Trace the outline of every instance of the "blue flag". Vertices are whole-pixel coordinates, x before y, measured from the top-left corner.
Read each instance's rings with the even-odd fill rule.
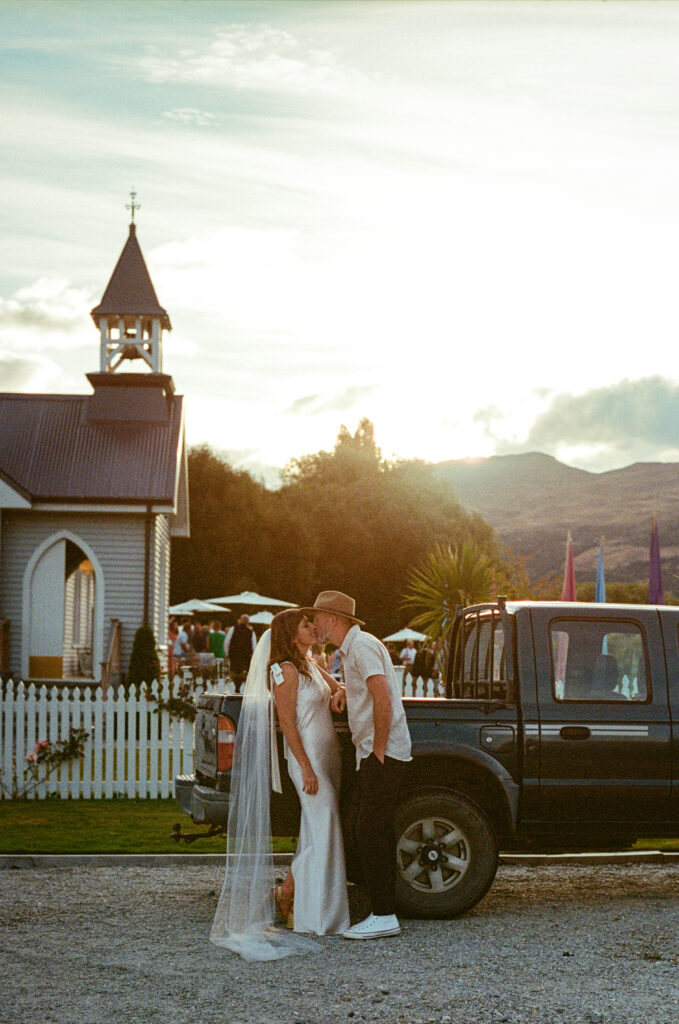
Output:
[[[600,542],[600,546],[598,560],[596,578],[596,582],[595,601],[599,603],[606,603],[605,578],[603,560],[603,537]]]

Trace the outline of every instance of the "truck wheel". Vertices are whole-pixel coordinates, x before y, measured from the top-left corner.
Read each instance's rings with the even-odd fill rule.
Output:
[[[485,895],[496,874],[498,859],[497,839],[492,825],[484,813],[465,796],[446,790],[406,796],[395,815],[395,830],[397,849],[396,899],[399,909],[407,916],[418,918],[450,918],[463,914],[478,902]]]

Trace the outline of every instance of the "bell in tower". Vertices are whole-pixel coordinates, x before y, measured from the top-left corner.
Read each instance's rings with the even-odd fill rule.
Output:
[[[100,332],[100,372],[113,372],[126,360],[143,360],[152,373],[162,373],[162,331],[171,329],[170,320],[166,310],[160,305],[136,236],[135,213],[140,207],[136,202],[136,194],[133,190],[128,208],[131,212],[129,235],[100,303],[90,313]]]

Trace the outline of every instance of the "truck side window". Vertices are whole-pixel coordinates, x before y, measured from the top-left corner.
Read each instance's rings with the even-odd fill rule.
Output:
[[[455,655],[453,678],[453,694],[454,698],[512,700],[511,687],[507,674],[504,633],[499,615],[485,612],[483,614],[475,613],[466,616],[458,637]]]
[[[648,679],[645,637],[639,625],[631,621],[573,620],[559,619],[549,624],[552,661],[552,685],[555,701],[628,701],[645,702],[650,699],[650,685]]]

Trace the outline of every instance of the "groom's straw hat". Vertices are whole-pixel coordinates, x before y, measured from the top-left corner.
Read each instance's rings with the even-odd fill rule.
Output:
[[[350,620],[354,623],[363,626],[364,622],[355,616],[355,600],[349,596],[341,592],[331,590],[321,592],[317,597],[313,607],[302,608],[301,611],[311,614],[320,611],[338,615]]]

